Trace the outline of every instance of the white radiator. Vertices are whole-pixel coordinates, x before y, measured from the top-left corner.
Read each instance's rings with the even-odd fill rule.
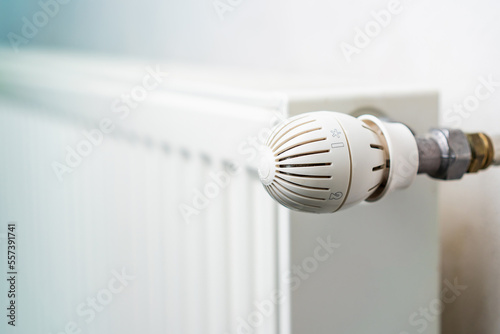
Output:
[[[204,73],[201,69],[65,55],[38,52],[15,55],[2,50],[0,69],[0,231],[2,255],[7,245],[5,235],[9,221],[17,223],[17,321],[15,329],[4,321],[0,325],[8,333],[194,333],[230,334],[235,333],[415,333],[415,329],[408,317],[438,295],[438,259],[435,187],[423,178],[410,191],[341,214],[321,216],[292,213],[276,205],[257,180],[255,146],[281,116],[322,109],[349,112],[368,107],[379,109],[421,131],[435,122],[437,106],[435,93],[398,91],[391,93],[334,89],[317,89],[307,92],[288,89],[236,89],[246,78],[233,76],[233,84],[222,84],[217,71]],[[102,143],[89,146],[81,143],[89,138],[81,131],[106,128]],[[165,71],[155,89],[140,90],[154,82],[150,71]],[[88,155],[72,159],[73,168],[66,162],[68,148]],[[438,334],[439,321],[434,321],[425,333]],[[122,102],[123,94],[141,96],[129,104]],[[297,274],[293,266],[307,266],[307,273]],[[315,257],[315,250],[321,245],[324,261]],[[330,240],[336,245],[330,254],[324,245]],[[2,299],[8,286],[3,279]]]

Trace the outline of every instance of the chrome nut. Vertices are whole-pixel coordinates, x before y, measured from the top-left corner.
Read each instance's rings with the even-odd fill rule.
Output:
[[[471,161],[471,148],[466,134],[462,130],[448,129],[433,129],[431,132],[431,136],[437,143],[441,151],[441,165],[439,169],[432,177],[445,180],[454,180],[462,178],[464,174],[468,171]]]

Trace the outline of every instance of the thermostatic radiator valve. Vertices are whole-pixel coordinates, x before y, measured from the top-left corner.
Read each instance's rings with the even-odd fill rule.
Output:
[[[435,178],[446,180],[460,179],[465,173],[473,173],[486,168],[493,164],[500,164],[500,137],[491,137],[482,133],[466,134],[459,130],[443,129],[435,129],[423,136],[415,136],[405,124],[385,121],[370,115],[366,115],[356,118],[342,113],[321,111],[302,114],[292,118],[275,128],[265,144],[259,167],[259,176],[268,193],[281,204],[291,209],[317,213],[330,213],[355,205],[362,201],[377,201],[390,191],[407,188],[411,185],[417,174],[427,174]]]

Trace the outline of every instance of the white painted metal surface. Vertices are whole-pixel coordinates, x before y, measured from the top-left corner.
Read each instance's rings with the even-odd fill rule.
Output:
[[[51,57],[35,54],[22,59],[4,59],[1,66],[0,119],[1,146],[0,219],[3,228],[8,221],[17,221],[19,226],[19,330],[24,333],[60,333],[72,321],[85,333],[236,333],[241,321],[254,311],[254,302],[277,287],[277,236],[278,208],[265,192],[248,157],[238,153],[237,146],[269,124],[280,105],[264,107],[244,106],[226,101],[173,92],[162,88],[152,92],[126,119],[121,120],[109,107],[115,99],[141,82],[145,73],[143,65],[127,64],[117,70],[116,64],[84,61],[78,58]],[[82,131],[93,129],[103,117],[112,119],[116,127],[71,173],[63,174],[61,183],[52,169],[53,161],[64,162],[67,145],[75,148],[83,138]],[[80,305],[106,288],[115,271],[122,271],[136,277],[92,318]],[[276,305],[256,333],[278,333],[278,311]],[[179,210],[182,204],[199,211],[185,220]],[[234,172],[230,163],[240,163],[238,171]],[[204,202],[196,209],[194,199]],[[2,320],[1,329],[11,331]],[[80,71],[87,66],[96,72]],[[136,78],[126,78],[135,71]]]
[[[313,216],[296,212],[291,213],[291,264],[297,266],[303,266],[305,261],[312,256],[318,244],[317,238],[331,236],[332,241],[340,245],[328,260],[319,264],[318,269],[301,282],[300,288],[292,292],[292,334],[303,333],[307,331],[317,333],[382,333],[413,334],[422,330],[422,310],[429,309],[429,305],[439,297],[439,249],[437,207],[437,182],[424,176],[418,176],[413,185],[404,191],[395,191],[376,203],[371,204],[365,203],[334,215]],[[437,93],[419,90],[394,91],[390,94],[379,91],[365,92],[362,97],[353,93],[326,93],[298,94],[290,98],[290,110],[293,115],[311,110],[330,110],[358,114],[371,111],[405,123],[417,133],[422,133],[437,123],[438,107]],[[423,333],[435,334],[440,332],[440,317],[433,317],[432,321],[424,320],[426,327]]]

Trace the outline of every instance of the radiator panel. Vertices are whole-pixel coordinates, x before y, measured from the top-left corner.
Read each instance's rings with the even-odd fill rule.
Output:
[[[142,82],[146,67],[141,63],[37,52],[13,56],[0,49],[0,128],[2,141],[0,148],[0,239],[8,221],[17,221],[19,233],[19,289],[20,321],[17,330],[28,333],[58,333],[73,322],[86,333],[237,333],[245,330],[263,334],[319,333],[414,332],[407,316],[438,297],[438,242],[435,185],[421,177],[410,190],[391,196],[370,207],[363,205],[335,215],[307,215],[291,212],[272,201],[258,181],[254,141],[285,116],[315,110],[333,110],[348,113],[374,108],[421,131],[436,123],[437,98],[434,92],[394,89],[383,91],[314,83],[309,91],[285,88],[259,89],[260,78],[248,88],[234,86],[253,79],[225,73],[226,85],[221,84],[223,73],[167,64],[169,78],[123,119],[110,108],[114,100]],[[93,129],[104,116],[112,119],[117,128],[60,182],[50,166],[55,161],[64,161],[68,144],[72,148],[85,138],[81,131]],[[295,290],[289,286],[294,267],[314,255],[317,239],[330,236],[342,246]],[[88,298],[108,298],[106,291],[122,270],[135,277],[100,310],[92,312]],[[189,205],[194,211],[187,220],[180,211],[181,205]],[[429,325],[427,334],[438,333],[439,319]],[[213,177],[231,174],[229,183]],[[281,298],[277,305],[271,301],[278,294]],[[306,86],[302,77],[297,87]],[[207,189],[218,194],[206,196]],[[2,322],[0,328],[12,333]],[[418,289],[405,289],[418,284]],[[0,286],[5,291],[5,280]]]
[[[19,330],[35,333],[56,333],[72,322],[88,333],[162,333],[234,333],[241,319],[247,319],[262,291],[268,293],[277,287],[277,247],[275,238],[277,219],[276,206],[261,186],[254,168],[237,153],[214,154],[224,139],[211,138],[212,150],[203,150],[189,145],[189,140],[183,140],[179,132],[181,125],[186,136],[185,128],[194,118],[201,119],[207,111],[200,109],[186,114],[186,119],[167,105],[160,109],[158,104],[142,107],[140,118],[109,136],[70,174],[64,175],[64,181],[60,183],[51,168],[51,161],[64,159],[65,145],[74,145],[82,139],[81,131],[93,123],[63,120],[36,110],[32,105],[1,100],[0,128],[6,141],[0,146],[4,160],[0,169],[2,196],[0,218],[3,228],[10,220],[18,222],[20,243],[19,303],[22,317],[31,321],[20,321]],[[186,204],[192,206],[194,196],[208,185],[216,184],[211,175],[226,173],[233,161],[242,161],[239,170],[229,178],[227,185],[217,186],[218,195],[208,199],[210,203],[187,221],[180,215],[179,205]],[[95,298],[121,269],[136,277],[90,320],[87,306],[79,315],[77,307],[90,298]],[[202,130],[197,122],[194,127],[200,141],[206,140],[217,123],[224,122],[237,128],[254,120],[249,130],[232,139],[236,143],[266,125],[273,111],[261,111],[262,118],[244,117],[205,119],[208,130]],[[267,333],[277,333],[278,312],[274,311],[262,328]],[[154,136],[159,123],[163,123],[166,135]],[[173,136],[178,142],[168,141]]]

